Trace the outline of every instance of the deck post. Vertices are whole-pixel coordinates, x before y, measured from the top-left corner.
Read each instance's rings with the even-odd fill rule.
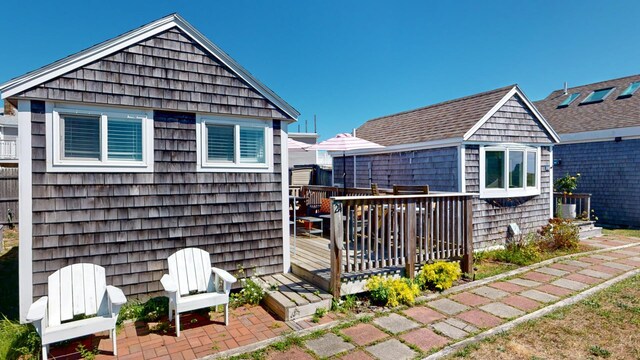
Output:
[[[406,207],[406,232],[404,238],[406,242],[405,246],[406,252],[405,271],[405,275],[412,280],[415,278],[416,247],[417,240],[416,223],[417,218],[416,209],[416,204],[414,201],[410,201]]]
[[[342,201],[337,201],[332,198],[331,201],[331,210],[330,251],[330,260],[331,270],[330,283],[329,285],[331,293],[335,299],[339,299],[341,295],[341,271],[342,249],[344,241],[343,216],[343,205]]]
[[[464,243],[465,245],[464,250],[464,254],[462,258],[461,268],[462,272],[467,274],[469,276],[473,276],[473,199],[469,195],[464,201]]]

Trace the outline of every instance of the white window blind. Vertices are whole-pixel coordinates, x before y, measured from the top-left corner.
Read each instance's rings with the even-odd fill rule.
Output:
[[[123,160],[142,161],[143,157],[142,151],[142,121],[138,119],[134,120],[122,119],[110,119],[108,121],[107,137],[108,141],[108,158],[111,160]]]
[[[63,130],[62,135],[64,144],[63,153],[63,158],[93,159],[100,160],[101,155],[100,151],[101,147],[100,138],[100,119],[97,117],[71,116],[65,116],[62,118]]]
[[[234,162],[234,144],[235,140],[234,133],[234,125],[206,125],[207,133],[207,160],[215,162]]]
[[[265,150],[265,132],[264,128],[244,127],[240,127],[240,163],[265,163],[266,159]]]

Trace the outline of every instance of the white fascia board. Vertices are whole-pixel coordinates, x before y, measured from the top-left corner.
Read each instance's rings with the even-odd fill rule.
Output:
[[[493,106],[491,110],[482,117],[471,129],[467,131],[463,137],[464,140],[467,140],[474,134],[514,95],[518,95],[529,109],[533,112],[536,118],[550,134],[555,143],[560,143],[560,138],[559,136],[533,104],[519,88],[516,84],[498,103]]]
[[[462,142],[462,138],[448,138],[450,139],[445,139],[423,142],[420,143],[404,144],[388,146],[383,148],[350,150],[345,152],[346,156],[372,155],[399,152],[414,151],[459,146]],[[343,151],[328,151],[329,155],[334,156],[343,157]]]
[[[618,128],[574,133],[560,134],[561,141],[559,145],[593,142],[597,142],[614,140],[617,136],[623,139],[623,140],[636,139],[640,138],[640,126],[632,127]]]
[[[241,78],[263,95],[277,107],[288,115],[295,121],[299,117],[299,112],[254,77],[245,69],[180,16],[175,13],[139,28],[97,45],[93,47],[11,80],[1,85],[2,99],[5,99],[48,81],[135,44],[149,37],[156,35],[176,26],[193,39]]]

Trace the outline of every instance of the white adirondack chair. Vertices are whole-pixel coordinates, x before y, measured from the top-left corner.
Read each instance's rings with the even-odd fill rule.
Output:
[[[160,280],[169,298],[169,321],[173,320],[173,311],[175,311],[175,321],[176,335],[180,337],[180,313],[203,308],[221,305],[225,305],[225,325],[228,325],[228,311],[229,295],[232,284],[238,280],[224,270],[211,266],[210,254],[203,250],[195,248],[186,248],[176,252],[168,257],[169,274],[165,274]]]
[[[48,296],[42,297],[30,306],[26,320],[33,323],[42,340],[42,358],[47,360],[47,352],[49,344],[109,330],[109,335],[113,343],[113,354],[117,355],[115,327],[120,307],[126,302],[126,298],[121,290],[113,286],[107,286],[104,268],[95,264],[81,263],[68,266],[58,270],[48,277]],[[70,321],[76,316],[82,314],[93,317]]]

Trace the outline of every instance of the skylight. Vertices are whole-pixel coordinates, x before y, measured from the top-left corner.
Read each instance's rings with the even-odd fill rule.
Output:
[[[613,90],[614,88],[612,87],[610,88],[600,89],[594,91],[581,102],[581,104],[586,104],[600,102],[604,100]]]
[[[636,81],[636,82],[631,83],[627,89],[619,95],[619,98],[625,97],[629,97],[633,95],[640,87],[640,81]]]
[[[580,93],[573,93],[567,97],[563,102],[558,105],[559,108],[563,107],[567,107],[569,105],[575,100],[579,97]]]

